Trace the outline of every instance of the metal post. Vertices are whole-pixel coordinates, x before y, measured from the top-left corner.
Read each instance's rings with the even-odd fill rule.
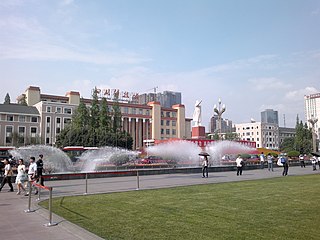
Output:
[[[38,199],[37,197],[36,201],[40,201],[40,195],[41,189],[42,188],[38,187]]]
[[[85,193],[83,194],[88,194],[88,173],[86,173],[85,176]]]
[[[139,171],[137,169],[137,186],[136,190],[139,190]]]
[[[34,212],[36,210],[31,210],[31,202],[32,188],[32,181],[28,181],[29,183],[29,187],[28,202],[28,209],[25,210],[26,213]]]
[[[53,223],[52,220],[52,187],[49,187],[49,223],[44,225],[48,227],[52,226],[56,226],[57,224],[58,223]]]

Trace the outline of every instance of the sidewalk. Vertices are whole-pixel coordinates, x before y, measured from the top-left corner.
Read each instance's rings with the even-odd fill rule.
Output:
[[[49,212],[39,207],[36,202],[37,196],[32,195],[32,205],[31,209],[36,211],[28,213],[24,212],[28,207],[28,197],[21,195],[16,195],[16,193],[6,192],[10,189],[6,186],[0,193],[0,210],[1,214],[0,227],[1,238],[8,240],[52,240],[63,240],[68,239],[73,240],[77,240],[81,239],[85,240],[102,239],[95,235],[53,214],[53,222],[58,223],[57,226],[47,227],[43,225],[49,223]],[[244,171],[242,176],[236,176],[235,171],[227,172],[219,172],[209,173],[209,178],[201,178],[201,174],[179,174],[157,175],[139,176],[139,190],[202,184],[228,182],[282,177],[282,168],[275,168],[273,173],[267,170],[269,169]],[[137,176],[131,176],[129,177],[97,178],[93,179],[88,179],[87,194],[91,194],[138,190]],[[53,187],[53,197],[75,195],[83,195],[86,190],[85,179],[77,180],[51,181],[45,183],[46,186]],[[313,171],[310,165],[305,168],[295,167],[290,167],[288,176],[314,174],[320,174],[319,170]],[[41,199],[47,199],[49,195],[47,191],[42,190],[41,195]]]

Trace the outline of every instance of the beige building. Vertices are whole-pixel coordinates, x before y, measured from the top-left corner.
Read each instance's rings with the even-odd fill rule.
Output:
[[[16,104],[6,103],[8,104],[0,104],[0,146],[21,146],[40,143],[40,133],[41,135],[40,126],[41,118],[39,112],[36,107]]]
[[[267,123],[255,122],[251,122],[249,123],[235,124],[236,132],[240,138],[241,140],[252,141],[256,142],[256,147],[259,148],[275,149],[279,149],[279,128],[277,124]]]
[[[191,123],[192,119],[185,119],[185,107],[181,104],[173,105],[172,108],[162,108],[159,102],[150,102],[147,104],[138,104],[121,101],[119,105],[121,109],[122,117],[122,128],[130,134],[133,138],[133,149],[141,149],[144,145],[144,141],[149,139],[158,140],[174,138],[186,139],[191,138]],[[46,94],[42,94],[39,87],[30,86],[17,100],[20,102],[25,100],[28,106],[32,107],[38,111],[38,133],[42,144],[55,145],[56,137],[65,126],[72,121],[72,115],[82,100],[86,105],[90,106],[92,100],[80,98],[80,93],[72,91],[63,96],[52,95]],[[113,103],[112,99],[107,101],[108,105],[111,107]]]

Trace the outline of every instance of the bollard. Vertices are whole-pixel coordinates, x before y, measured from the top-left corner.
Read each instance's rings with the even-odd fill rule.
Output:
[[[38,188],[38,199],[37,197],[36,201],[40,201],[40,198],[41,188]]]
[[[33,212],[36,210],[31,210],[31,202],[32,188],[32,181],[28,181],[29,185],[29,189],[28,200],[28,209],[24,210],[24,212],[28,213]]]
[[[85,177],[85,194],[84,192],[85,195],[88,194],[88,175],[86,172]]]
[[[49,187],[49,223],[45,224],[44,225],[48,227],[55,226],[57,225],[57,223],[53,223],[52,220],[52,187]]]
[[[139,171],[137,169],[137,186],[136,190],[139,190]]]

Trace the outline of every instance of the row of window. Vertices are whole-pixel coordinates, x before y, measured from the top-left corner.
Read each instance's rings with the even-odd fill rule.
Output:
[[[46,112],[49,113],[54,112],[55,113],[59,113],[70,114],[71,116],[72,112],[72,108],[67,107],[61,108],[63,107],[55,107],[55,112],[54,110],[53,112],[54,109],[52,106],[47,106],[46,108]]]
[[[168,135],[172,135],[175,136],[176,134],[176,129],[165,129],[161,128],[161,134],[164,135],[164,134]],[[170,133],[171,130],[171,134]]]
[[[5,129],[5,142],[6,144],[10,144],[13,142],[14,134],[14,127],[12,126],[6,126]],[[26,137],[26,127],[24,126],[18,126],[17,139],[18,143],[25,143]],[[32,138],[36,138],[38,133],[38,127],[30,127],[30,137]]]
[[[166,126],[170,126],[170,122],[172,127],[173,125],[175,128],[176,124],[176,120],[171,120],[173,121],[167,120],[165,120],[165,124]],[[164,120],[161,120],[161,126],[164,126]]]
[[[39,117],[35,116],[33,116],[29,117],[31,116],[18,115],[20,116],[16,115],[6,115],[6,121],[11,122],[15,121],[22,122],[28,122],[37,123]]]

